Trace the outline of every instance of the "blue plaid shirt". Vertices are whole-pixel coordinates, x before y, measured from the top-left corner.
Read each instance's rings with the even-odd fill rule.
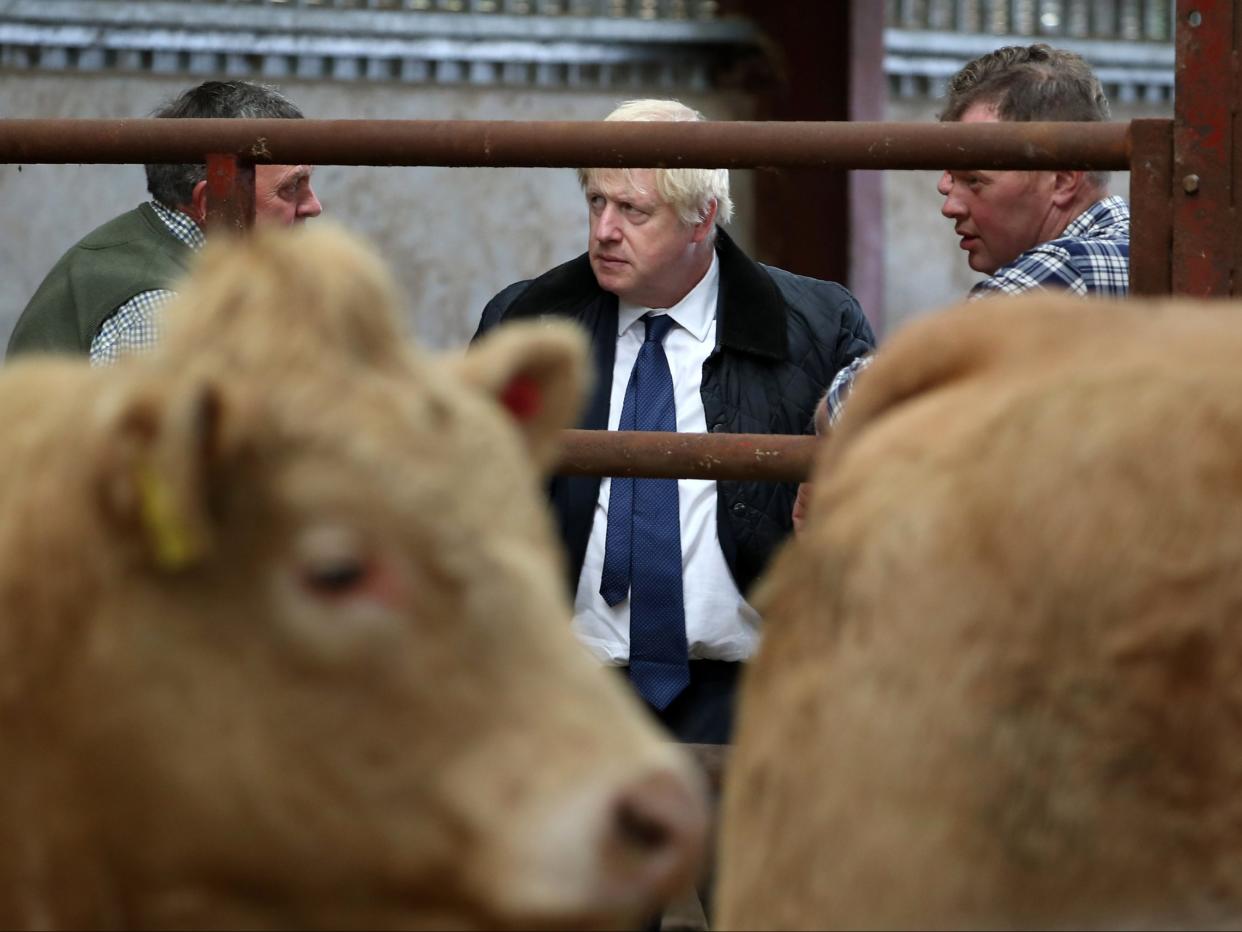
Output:
[[[968,297],[971,301],[997,294],[1014,295],[1038,289],[1064,290],[1079,296],[1125,297],[1128,293],[1130,220],[1129,208],[1121,197],[1109,196],[1097,202],[1076,217],[1059,237],[1030,249],[973,287]],[[871,356],[861,357],[839,372],[830,386],[825,400],[830,425],[837,422],[857,376],[871,362]]]
[[[91,344],[89,354],[91,365],[108,365],[116,362],[122,354],[149,350],[159,339],[159,318],[161,309],[176,296],[175,292],[163,288],[141,292],[119,307],[103,324]],[[154,200],[149,203],[175,237],[195,252],[205,244],[204,232],[193,219],[180,211],[171,209]]]
[[[973,287],[969,297],[973,300],[995,293],[1014,295],[1041,288],[1064,290],[1081,297],[1089,294],[1109,297],[1125,297],[1128,292],[1129,268],[1130,211],[1121,197],[1111,196],[1098,201],[1074,219],[1059,237],[1028,250]]]

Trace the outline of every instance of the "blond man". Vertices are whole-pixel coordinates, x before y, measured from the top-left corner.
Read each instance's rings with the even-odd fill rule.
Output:
[[[734,213],[726,169],[585,169],[578,171],[589,215],[587,252],[537,278],[505,287],[484,309],[479,333],[503,321],[547,315],[577,320],[590,336],[600,379],[580,426],[587,428],[801,434],[809,431],[814,407],[838,371],[874,346],[874,336],[854,297],[840,285],[793,274],[752,261],[722,229]],[[577,636],[602,663],[621,668],[660,720],[683,742],[728,743],[737,673],[758,647],[760,621],[746,594],[789,529],[796,485],[759,482],[558,477],[550,493],[567,548]],[[703,116],[675,100],[640,100],[623,103],[606,119],[632,121],[698,121]]]

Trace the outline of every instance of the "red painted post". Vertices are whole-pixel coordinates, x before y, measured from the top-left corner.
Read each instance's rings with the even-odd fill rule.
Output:
[[[209,153],[206,158],[207,170],[207,228],[213,231],[243,232],[251,227],[254,221],[254,164],[240,160],[233,154]]]
[[[1132,120],[1130,128],[1131,165],[1130,176],[1130,202],[1132,218],[1130,252],[1130,292],[1135,295],[1169,295],[1172,289],[1173,189],[1173,121],[1166,119]]]
[[[1237,0],[1177,0],[1173,192],[1174,206],[1172,285],[1174,293],[1205,297],[1228,297],[1237,287],[1237,240],[1233,200],[1236,139],[1234,129],[1235,80],[1239,10]]]

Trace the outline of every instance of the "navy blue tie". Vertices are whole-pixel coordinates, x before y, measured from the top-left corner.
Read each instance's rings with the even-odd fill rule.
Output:
[[[615,477],[611,480],[605,555],[599,594],[613,607],[630,595],[630,679],[641,696],[656,709],[664,709],[690,682],[683,598],[682,558],[677,480]],[[618,430],[677,430],[672,378],[662,342],[674,321],[667,315],[651,316],[643,316],[647,336],[639,351],[627,385]]]

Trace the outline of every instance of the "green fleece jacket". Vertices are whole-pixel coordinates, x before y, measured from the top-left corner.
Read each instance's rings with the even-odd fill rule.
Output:
[[[72,247],[52,268],[20,316],[8,344],[6,358],[33,352],[87,353],[104,322],[135,295],[149,290],[170,289],[187,270],[192,251],[174,236],[151,206],[145,203],[94,230]]]

